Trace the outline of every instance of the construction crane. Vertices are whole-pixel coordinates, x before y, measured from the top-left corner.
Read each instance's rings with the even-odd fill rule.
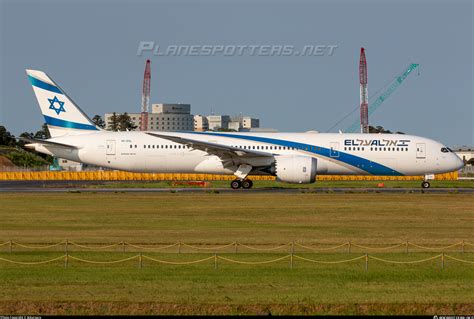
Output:
[[[360,90],[360,127],[361,133],[369,133],[368,110],[368,100],[367,77],[367,64],[365,54],[365,49],[361,47],[360,56],[359,70]]]
[[[150,85],[151,79],[150,64],[150,60],[147,60],[144,75],[143,83],[142,98],[141,113],[141,117],[140,130],[143,131],[147,131],[148,129],[148,116],[150,96]]]
[[[410,64],[404,71],[401,75],[397,76],[391,83],[388,88],[369,105],[367,114],[369,116],[393,93],[402,83],[408,76],[412,72],[419,67],[419,64]],[[357,121],[345,131],[349,133],[354,133],[358,131],[361,124],[359,121]]]

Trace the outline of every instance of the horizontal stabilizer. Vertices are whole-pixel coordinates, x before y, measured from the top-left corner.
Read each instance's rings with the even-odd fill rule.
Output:
[[[22,137],[18,139],[27,142],[37,144],[41,144],[45,146],[52,146],[65,148],[72,149],[79,149],[79,147],[62,143],[55,142],[47,140],[44,140],[32,138],[22,138]]]

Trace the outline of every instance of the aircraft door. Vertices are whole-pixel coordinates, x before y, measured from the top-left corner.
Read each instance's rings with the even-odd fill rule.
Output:
[[[106,143],[106,159],[108,164],[110,164],[116,160],[116,141],[114,140],[107,140]]]
[[[417,143],[416,146],[416,158],[424,159],[426,156],[426,144],[424,143]]]
[[[339,157],[339,142],[331,142],[330,145],[330,157],[334,157],[335,158]]]
[[[114,140],[107,140],[106,143],[106,155],[115,155],[116,153],[116,141]]]

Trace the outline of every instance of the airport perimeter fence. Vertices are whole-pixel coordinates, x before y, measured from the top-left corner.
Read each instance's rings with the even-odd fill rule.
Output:
[[[196,243],[186,243],[181,241],[172,243],[156,243],[136,244],[125,241],[113,243],[79,243],[70,240],[66,240],[56,243],[22,243],[11,240],[0,243],[0,251],[5,251],[5,246],[10,253],[19,248],[23,251],[30,249],[46,251],[55,248],[67,252],[71,250],[76,251],[115,251],[129,252],[146,251],[172,253],[176,253],[203,252],[201,251],[214,252],[221,251],[227,253],[251,252],[266,253],[280,253],[285,251],[293,253],[297,251],[301,253],[310,252],[314,253],[321,252],[345,252],[350,253],[363,251],[382,252],[406,252],[404,253],[426,251],[437,252],[454,251],[462,253],[469,252],[474,252],[474,243],[463,240],[450,245],[440,246],[427,246],[415,243],[408,240],[403,242],[396,243],[385,246],[378,244],[370,246],[360,244],[350,241],[330,246],[326,243],[320,243],[304,244],[297,241],[293,241],[288,243],[278,244],[260,243],[262,244],[251,244],[234,241],[234,242],[222,244]]]
[[[36,172],[26,171],[14,171],[10,172],[0,171],[0,180],[16,181],[21,180],[35,180],[44,181],[48,180],[93,181],[229,181],[235,179],[235,176],[231,175],[199,174],[175,174],[171,173],[167,174],[155,173],[135,173],[120,171],[82,171],[78,172],[72,171],[40,171]],[[322,181],[420,181],[424,179],[424,176],[386,176],[360,175],[317,175],[317,180]],[[435,180],[458,180],[458,171],[447,173],[434,175]],[[260,176],[256,175],[251,177],[253,181],[275,181],[275,176]]]
[[[212,247],[206,247],[187,244],[181,242],[157,247],[144,246],[123,242],[101,246],[84,245],[66,240],[60,243],[38,246],[40,245],[22,244],[13,241],[3,242],[0,246],[8,246],[11,254],[14,247],[20,247],[25,249],[44,250],[59,247],[64,248],[64,254],[51,259],[39,261],[23,261],[0,257],[0,262],[21,265],[40,265],[63,261],[65,269],[69,267],[70,260],[88,264],[100,264],[105,265],[118,264],[133,261],[138,261],[138,267],[142,269],[144,260],[160,264],[177,266],[198,264],[213,261],[215,270],[220,262],[243,265],[263,265],[276,263],[287,260],[293,269],[295,260],[316,264],[331,265],[348,263],[365,260],[365,270],[368,271],[369,259],[380,263],[406,265],[419,264],[437,260],[441,261],[441,268],[445,269],[445,261],[449,259],[463,264],[474,265],[474,261],[456,257],[444,252],[460,245],[462,254],[473,252],[472,248],[467,251],[467,247],[474,247],[473,243],[464,241],[441,247],[431,247],[415,244],[408,241],[393,245],[381,247],[371,247],[350,242],[325,248],[305,245],[296,242],[270,247],[257,247],[235,242]],[[117,246],[121,248],[124,253],[131,251],[126,251],[125,246],[141,250],[134,255],[121,259],[104,261],[84,259],[70,254],[76,252],[70,247],[98,251],[104,251]],[[385,259],[368,253],[368,251],[387,251],[401,247],[405,248],[405,253],[409,252],[409,246],[433,252],[438,251],[443,251],[436,255],[421,259],[405,261]],[[212,254],[209,256],[189,261],[177,261],[160,259],[144,254],[142,250],[147,250],[151,253],[160,250],[168,249],[174,247],[178,247],[177,253],[181,254],[181,248],[186,247]],[[234,248],[234,254],[238,253],[238,247],[242,247],[259,252],[281,252],[282,248],[289,249],[284,256],[262,261],[249,261],[229,258],[230,254],[222,250],[230,247]],[[306,252],[326,252],[342,248],[347,246],[349,253],[356,253],[351,248],[364,249],[365,253],[352,258],[337,260],[325,260],[309,258],[302,255]],[[295,252],[297,246],[307,250]]]

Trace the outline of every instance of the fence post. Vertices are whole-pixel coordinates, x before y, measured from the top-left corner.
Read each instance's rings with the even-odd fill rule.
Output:
[[[238,242],[235,242],[235,252],[237,255],[238,251]]]
[[[408,249],[409,245],[408,239],[405,244],[406,246],[406,253],[408,253]]]
[[[365,257],[365,271],[368,271],[368,255],[366,252]]]
[[[351,252],[351,241],[349,241],[348,246],[348,251],[350,255]]]
[[[181,252],[181,241],[179,241],[178,246],[178,254],[182,253]]]
[[[290,258],[290,269],[293,269],[293,253],[291,253]]]
[[[216,271],[217,267],[217,253],[215,253],[214,258],[214,268]]]
[[[12,240],[10,240],[9,243],[9,252],[12,253]]]
[[[66,250],[65,259],[65,267],[67,270],[68,266],[68,253]]]
[[[122,241],[122,251],[125,252],[125,243],[126,242]]]
[[[140,252],[139,255],[139,269],[142,269],[142,252]]]

